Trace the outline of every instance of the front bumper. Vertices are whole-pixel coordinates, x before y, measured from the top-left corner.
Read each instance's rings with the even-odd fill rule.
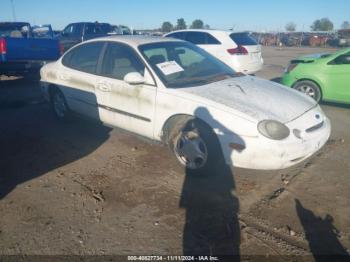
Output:
[[[291,87],[293,86],[293,84],[298,80],[290,74],[289,73],[285,73],[282,77],[281,81],[281,85],[282,84],[286,86]]]
[[[243,138],[245,145],[245,149],[240,152],[233,151],[227,160],[232,165],[243,168],[265,170],[274,170],[287,168],[303,161],[311,156],[321,149],[330,137],[331,129],[331,125],[329,120],[323,113],[321,109],[317,107],[291,122],[286,124],[291,129],[291,134],[285,140],[279,141],[268,139],[262,136],[255,137]],[[296,137],[293,133],[293,129],[303,129],[301,138]],[[305,132],[311,127],[318,125],[323,122],[322,126],[310,132]],[[315,115],[322,116],[320,119],[315,119]],[[310,124],[305,126],[305,123],[309,123]]]

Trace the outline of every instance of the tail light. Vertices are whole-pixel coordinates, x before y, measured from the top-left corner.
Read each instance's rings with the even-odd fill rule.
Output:
[[[0,40],[0,55],[4,55],[8,52],[7,51],[6,39],[2,38]]]
[[[285,70],[286,73],[288,73],[292,71],[298,64],[299,63],[290,63],[286,69]]]
[[[248,55],[248,52],[246,48],[242,46],[239,45],[237,48],[229,49],[227,51],[229,54],[234,55]]]
[[[64,53],[65,52],[63,44],[60,42],[58,44],[60,55],[62,56]]]

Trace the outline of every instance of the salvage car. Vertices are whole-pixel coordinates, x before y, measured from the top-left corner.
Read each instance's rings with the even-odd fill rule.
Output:
[[[287,86],[295,89],[311,97],[317,102],[324,101],[346,103],[350,103],[350,48],[347,48],[334,53],[335,54],[318,54],[305,56],[292,60],[286,70],[281,82]]]
[[[236,32],[220,30],[202,29],[189,29],[187,30],[179,30],[163,35],[166,37],[171,37],[187,41],[192,43],[203,49],[235,70],[235,71],[247,74],[253,74],[261,70],[263,65],[263,61],[261,47],[249,34],[248,32]]]
[[[188,174],[200,174],[208,168],[217,165],[222,155],[227,164],[250,169],[278,169],[285,168],[300,162],[311,156],[326,143],[330,134],[330,122],[314,100],[294,90],[285,88],[277,83],[238,73],[200,48],[190,43],[180,40],[168,38],[139,36],[111,36],[88,41],[78,45],[66,53],[56,62],[45,65],[41,70],[41,85],[46,97],[51,103],[55,115],[60,119],[69,119],[73,112],[94,118],[99,121],[169,145],[177,160],[188,170]],[[219,152],[215,140],[219,145]]]

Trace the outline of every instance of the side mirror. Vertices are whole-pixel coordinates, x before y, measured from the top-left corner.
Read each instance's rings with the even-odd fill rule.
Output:
[[[126,74],[124,78],[124,81],[129,84],[134,85],[139,84],[143,84],[145,81],[145,79],[140,73],[136,72],[131,72],[127,74]]]

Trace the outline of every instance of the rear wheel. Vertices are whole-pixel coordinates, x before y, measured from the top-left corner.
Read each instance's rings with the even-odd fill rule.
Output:
[[[70,117],[70,112],[65,98],[62,92],[57,89],[55,89],[51,94],[51,104],[56,117],[61,120],[67,121]]]
[[[209,175],[214,172],[214,168],[220,160],[221,152],[221,148],[216,135],[212,129],[199,119],[190,119],[174,128],[172,128],[168,143],[179,163],[186,168],[186,174],[193,175]]]
[[[322,97],[320,87],[315,83],[311,81],[305,80],[303,81],[298,82],[292,87],[295,89],[309,96],[315,100],[316,102],[320,102]]]

